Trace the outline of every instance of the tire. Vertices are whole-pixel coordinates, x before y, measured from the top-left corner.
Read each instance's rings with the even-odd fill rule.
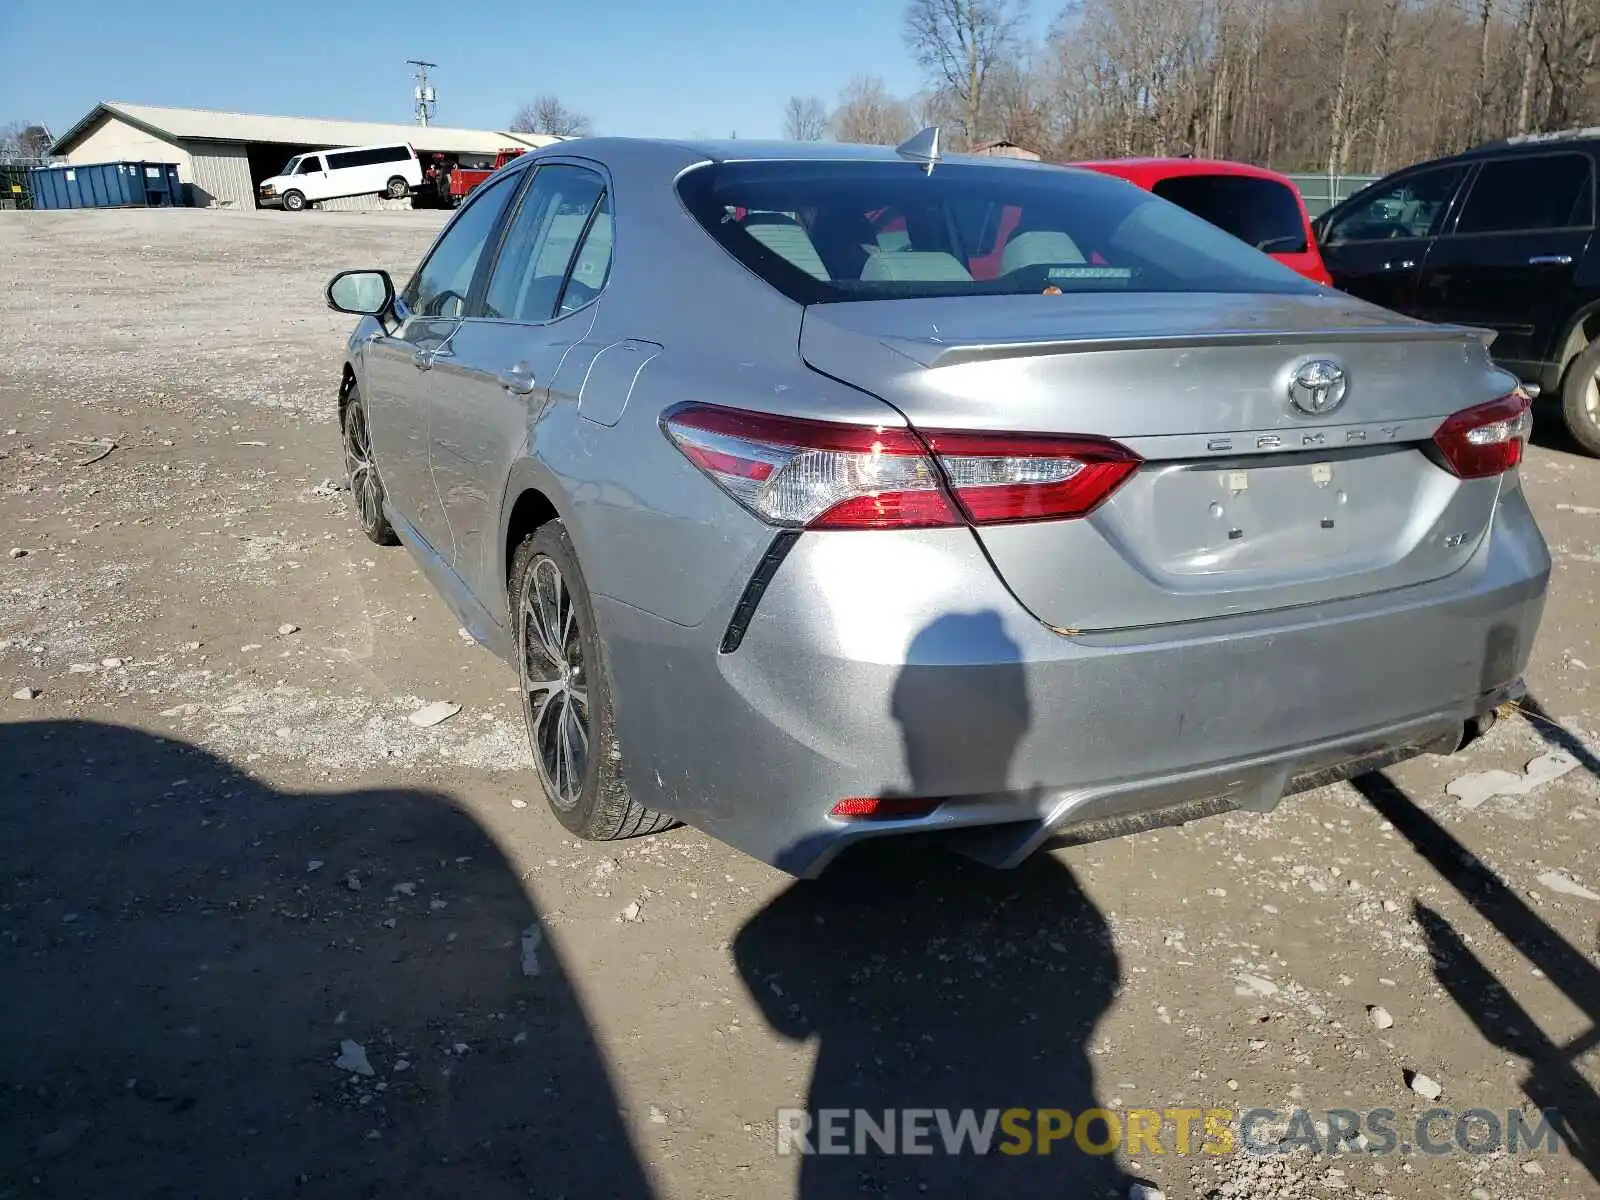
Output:
[[[360,527],[368,539],[377,545],[392,546],[399,544],[399,539],[383,514],[384,487],[372,451],[364,406],[357,386],[352,383],[341,419],[341,429],[347,480]]]
[[[401,199],[409,195],[409,187],[406,180],[400,177],[393,177],[387,181],[385,195],[391,199]]]
[[[291,189],[283,194],[283,206],[287,212],[302,212],[306,207],[306,199],[300,191]]]
[[[523,707],[536,774],[552,812],[567,830],[591,841],[608,841],[659,832],[676,824],[671,817],[645,808],[632,801],[623,779],[621,751],[617,742],[610,675],[603,644],[598,636],[590,597],[564,524],[553,519],[524,540],[513,555],[509,589],[510,611],[515,631]]]
[[[1596,339],[1569,365],[1562,387],[1562,413],[1565,426],[1571,435],[1589,455],[1600,457],[1600,339]]]

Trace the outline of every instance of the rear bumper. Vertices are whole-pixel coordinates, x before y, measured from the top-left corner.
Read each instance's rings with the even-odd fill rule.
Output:
[[[1519,489],[1504,494],[1491,532],[1464,570],[1426,585],[1301,609],[1110,634],[1068,637],[1041,625],[1010,596],[967,531],[805,534],[778,570],[737,652],[718,654],[724,626],[687,629],[600,596],[595,597],[617,687],[619,731],[634,796],[795,875],[816,874],[843,847],[862,838],[936,832],[987,861],[1011,866],[1054,837],[1085,840],[1231,808],[1271,808],[1286,791],[1427,749],[1453,748],[1466,721],[1503,700],[1524,669],[1543,608],[1550,559]],[[827,815],[840,798],[884,794],[946,798],[933,814],[916,820],[845,823]]]

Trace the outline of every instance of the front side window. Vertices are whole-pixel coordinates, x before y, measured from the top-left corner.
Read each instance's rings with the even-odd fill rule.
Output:
[[[1436,235],[1443,221],[1450,202],[1465,175],[1466,168],[1457,166],[1421,172],[1389,185],[1378,185],[1357,199],[1328,223],[1323,239],[1326,244],[1335,245],[1346,242],[1428,237]]]
[[[606,185],[603,178],[591,170],[564,164],[540,167],[508,229],[484,297],[483,316],[537,324],[551,319],[555,314],[574,254]]]
[[[303,174],[319,173],[322,169],[319,156],[311,155],[302,159],[296,173]]]
[[[1590,159],[1581,153],[1532,157],[1522,156],[1483,164],[1468,196],[1455,232],[1459,234],[1534,231],[1589,226],[1593,225],[1592,178]]]
[[[458,213],[408,286],[405,299],[410,309],[418,315],[452,317],[463,316],[478,266],[521,177],[519,173],[500,178],[482,187]]]
[[[1266,178],[1232,175],[1184,175],[1158,181],[1152,188],[1154,194],[1183,208],[1266,253],[1303,253],[1307,250],[1305,224],[1297,194],[1285,184]]]
[[[915,163],[779,161],[715,164],[687,172],[678,185],[684,204],[711,236],[755,274],[800,303],[899,298],[1099,291],[1297,293],[1316,290],[1293,272],[1190,213],[1119,180],[1088,173],[982,164],[942,163],[930,174]]]

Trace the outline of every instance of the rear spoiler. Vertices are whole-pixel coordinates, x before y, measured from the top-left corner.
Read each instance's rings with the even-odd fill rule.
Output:
[[[1238,346],[1267,345],[1308,336],[1305,330],[1250,329],[1211,331],[1201,334],[1175,333],[1150,334],[1132,333],[1008,342],[952,344],[931,339],[890,337],[879,339],[884,346],[928,368],[1007,359],[1131,349],[1180,349],[1221,345]],[[1365,343],[1478,341],[1488,348],[1498,335],[1492,330],[1463,326],[1401,324],[1329,331],[1328,341]]]

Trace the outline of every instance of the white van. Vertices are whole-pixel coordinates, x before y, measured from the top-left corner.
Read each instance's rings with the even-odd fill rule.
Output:
[[[291,159],[279,174],[262,181],[258,189],[259,204],[264,207],[280,207],[297,213],[313,202],[349,196],[380,194],[399,200],[421,185],[424,171],[415,151],[409,144],[385,144],[306,153]]]

